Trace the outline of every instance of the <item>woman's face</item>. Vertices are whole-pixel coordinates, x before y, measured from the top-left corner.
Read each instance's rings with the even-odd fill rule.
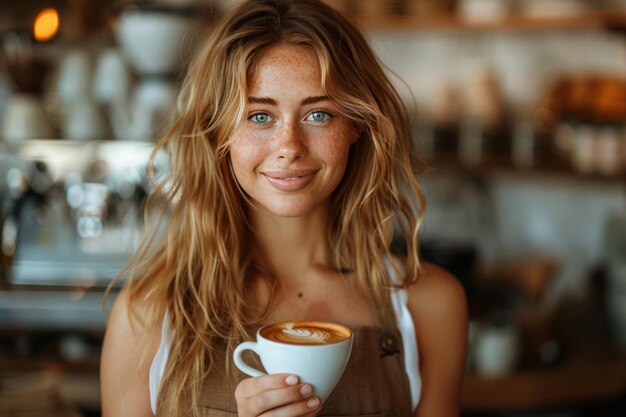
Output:
[[[241,128],[236,132],[230,148],[230,158],[237,181],[258,208],[278,216],[292,217],[305,215],[325,203],[341,181],[346,168],[350,147],[358,138],[357,129],[348,119],[340,115],[335,107],[323,93],[319,65],[314,53],[303,47],[292,45],[279,45],[271,48],[263,54],[248,90],[247,118]]]

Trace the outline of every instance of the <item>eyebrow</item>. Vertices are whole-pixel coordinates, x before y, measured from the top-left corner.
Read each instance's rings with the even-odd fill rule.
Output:
[[[268,97],[249,97],[248,100],[249,104],[265,104],[275,106],[278,104],[276,100]],[[307,105],[314,104],[319,102],[329,100],[329,96],[311,96],[313,97],[308,97],[302,100],[301,105]]]

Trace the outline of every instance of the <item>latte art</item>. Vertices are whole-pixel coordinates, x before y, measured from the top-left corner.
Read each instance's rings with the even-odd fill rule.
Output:
[[[351,333],[348,329],[341,326],[330,323],[324,323],[304,321],[300,322],[287,322],[277,323],[264,329],[262,332],[263,337],[276,342],[303,345],[319,345],[337,343],[350,337]]]
[[[281,339],[286,342],[305,343],[322,343],[328,340],[332,337],[331,333],[325,329],[318,329],[304,328],[296,329],[289,327],[282,330]]]

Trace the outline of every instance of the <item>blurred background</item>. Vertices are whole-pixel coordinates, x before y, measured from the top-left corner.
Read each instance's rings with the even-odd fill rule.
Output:
[[[416,143],[428,168],[420,177],[429,203],[423,231],[422,257],[453,271],[468,293],[471,322],[468,359],[462,399],[464,416],[626,416],[626,0],[326,0],[329,4],[351,16],[368,36],[411,112]],[[168,124],[183,71],[199,39],[210,35],[213,20],[235,0],[164,0],[148,2],[101,0],[0,0],[0,416],[99,416],[98,360],[105,323],[103,305],[104,290],[128,259],[141,235],[141,205],[151,190],[144,168],[153,143]],[[157,169],[167,170],[167,161],[159,161]]]

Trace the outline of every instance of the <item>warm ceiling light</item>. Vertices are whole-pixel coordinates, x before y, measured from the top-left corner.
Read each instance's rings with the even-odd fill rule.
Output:
[[[35,19],[33,30],[34,37],[37,41],[44,42],[48,41],[55,37],[59,29],[59,15],[56,9],[52,8],[45,8],[38,13]]]

